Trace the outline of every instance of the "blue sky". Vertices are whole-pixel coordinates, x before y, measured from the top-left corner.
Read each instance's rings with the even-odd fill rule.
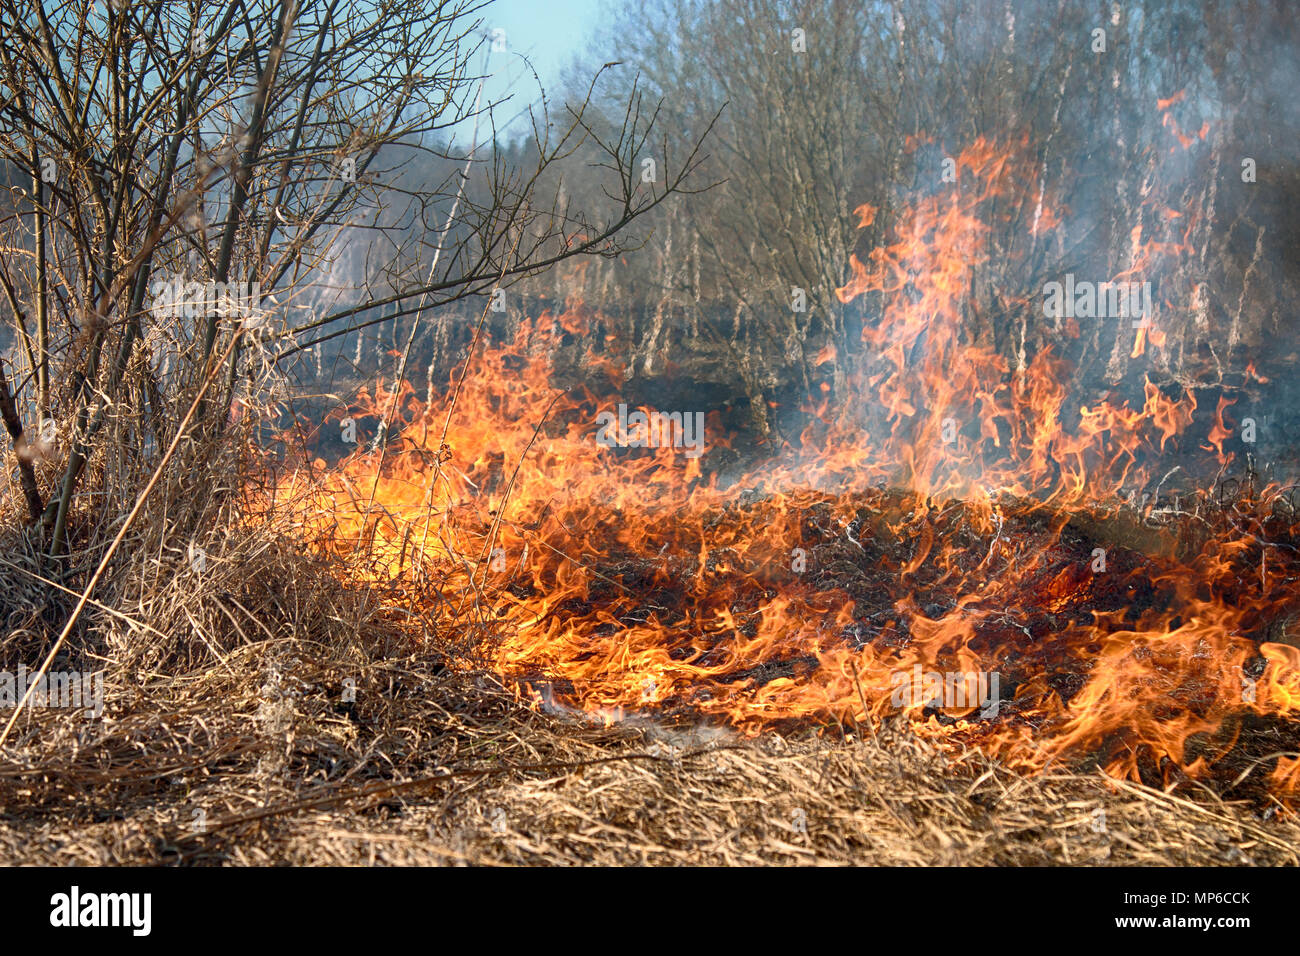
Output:
[[[490,54],[488,68],[492,75],[485,88],[485,96],[498,99],[513,91],[517,93],[497,122],[505,122],[538,97],[536,84],[518,55],[527,56],[549,93],[557,88],[564,71],[575,55],[586,51],[595,31],[610,22],[619,6],[618,0],[497,0],[478,14],[486,30],[502,29],[507,52]],[[482,69],[481,63],[475,63],[474,70]]]

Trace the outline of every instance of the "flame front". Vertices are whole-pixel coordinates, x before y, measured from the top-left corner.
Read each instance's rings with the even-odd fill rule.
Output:
[[[384,453],[361,451],[333,467],[305,461],[258,498],[268,515],[291,515],[293,532],[339,558],[429,639],[484,660],[529,698],[613,719],[634,711],[716,719],[747,733],[795,722],[865,722],[900,713],[917,733],[956,746],[974,745],[1024,770],[1096,762],[1112,775],[1135,779],[1252,775],[1283,796],[1300,786],[1295,710],[1300,702],[1300,651],[1283,640],[1300,579],[1292,517],[1271,506],[1281,489],[1264,488],[1244,506],[1212,513],[1190,503],[1169,527],[1194,527],[1193,543],[1161,526],[1131,495],[1158,482],[1161,454],[1196,450],[1218,469],[1231,463],[1222,401],[1197,445],[1195,394],[1170,395],[1148,380],[1141,408],[1107,398],[1072,408],[1066,363],[1047,349],[1013,369],[1001,351],[971,333],[971,276],[991,258],[1000,212],[1034,192],[1032,176],[1009,150],[981,139],[958,158],[962,188],[919,200],[892,230],[892,241],[853,261],[841,301],[877,296],[880,309],[854,357],[824,347],[817,360],[852,363],[847,394],[823,396],[800,440],[724,487],[706,463],[676,447],[621,448],[597,442],[597,416],[619,405],[619,341],[593,338],[597,315],[580,305],[524,323],[513,341],[482,346],[430,405],[408,384],[362,396],[350,411],[382,415],[395,403],[403,425]],[[609,388],[562,391],[553,385],[552,356],[575,339],[587,342],[584,366],[607,372]],[[1181,253],[1179,243],[1145,242],[1134,232],[1134,273]],[[1164,342],[1159,327],[1133,329],[1133,354]],[[1031,243],[1062,219],[1039,201]],[[730,442],[715,411],[705,421],[709,449]],[[1242,740],[1254,732],[1276,743],[1254,759]],[[1012,314],[1042,306],[1026,299],[1002,303]],[[1120,544],[1096,547],[1103,525]],[[865,205],[857,213],[864,229],[878,213]]]

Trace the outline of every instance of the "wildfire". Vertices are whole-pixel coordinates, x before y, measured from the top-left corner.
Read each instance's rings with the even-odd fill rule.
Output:
[[[723,486],[703,458],[667,441],[597,442],[598,420],[621,406],[617,342],[591,335],[597,316],[579,305],[523,324],[514,340],[481,347],[444,395],[425,405],[408,383],[364,395],[345,413],[383,415],[395,399],[402,423],[384,453],[362,450],[333,467],[307,461],[277,482],[263,503],[287,504],[295,532],[341,558],[436,640],[487,662],[528,697],[615,719],[634,710],[717,719],[748,733],[796,721],[869,723],[897,713],[920,735],[983,749],[1029,771],[1093,760],[1114,776],[1166,780],[1254,773],[1279,794],[1294,793],[1300,777],[1294,742],[1300,698],[1300,650],[1281,641],[1300,579],[1293,514],[1275,515],[1273,487],[1224,513],[1134,498],[1158,483],[1160,454],[1198,448],[1194,394],[1170,395],[1147,380],[1141,408],[1108,397],[1072,406],[1065,361],[1046,348],[1015,371],[997,350],[970,337],[971,276],[995,254],[990,239],[1009,193],[1033,181],[1012,152],[981,140],[959,158],[961,188],[922,199],[892,229],[890,242],[854,259],[841,300],[877,296],[880,315],[851,357],[823,347],[817,360],[852,363],[847,394],[822,395],[800,439]],[[588,341],[584,367],[601,370],[607,387],[562,390],[553,384],[552,356],[573,341]],[[1216,470],[1232,461],[1222,401],[1199,440]],[[1254,758],[1242,741],[1257,730],[1285,740]],[[717,411],[704,418],[707,449],[729,442]],[[1135,262],[1178,254],[1178,244],[1139,243]],[[1171,511],[1195,512],[1192,548]],[[663,413],[643,407],[617,413],[629,422]],[[1159,347],[1158,332],[1142,329],[1134,338]],[[874,206],[857,210],[863,228],[875,222]]]

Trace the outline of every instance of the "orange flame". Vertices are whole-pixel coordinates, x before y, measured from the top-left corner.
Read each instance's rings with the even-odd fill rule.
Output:
[[[1191,391],[1172,397],[1147,380],[1141,409],[1108,398],[1073,408],[1064,361],[1045,349],[1014,374],[1001,354],[968,338],[966,316],[972,276],[988,259],[998,200],[1033,181],[1012,152],[982,139],[960,155],[961,189],[916,202],[887,243],[853,259],[840,301],[879,296],[879,320],[863,329],[860,356],[823,347],[815,361],[853,361],[847,395],[824,396],[796,446],[725,487],[681,439],[685,425],[657,418],[674,441],[599,443],[601,412],[650,421],[667,413],[619,399],[618,341],[592,335],[600,316],[579,306],[523,323],[513,341],[491,345],[473,357],[453,406],[452,389],[425,405],[407,383],[395,393],[403,422],[383,456],[362,449],[333,467],[303,462],[261,498],[267,514],[290,514],[294,533],[337,556],[436,641],[465,648],[511,679],[534,705],[576,707],[608,721],[634,710],[715,718],[749,734],[788,721],[873,721],[898,713],[917,733],[957,746],[972,743],[1026,771],[1090,756],[1118,777],[1207,777],[1232,764],[1243,728],[1261,720],[1294,721],[1300,701],[1300,651],[1259,637],[1296,602],[1300,573],[1275,518],[1236,514],[1230,527],[1220,521],[1191,558],[1177,545],[1143,554],[1132,541],[1168,542],[1173,533],[1118,501],[1162,476],[1153,469],[1162,451],[1186,450],[1198,403]],[[604,383],[562,391],[551,385],[554,355],[566,338]],[[1274,792],[1291,793],[1300,781],[1300,757],[1275,757],[1261,768]],[[1134,230],[1135,273],[1181,248],[1147,242]],[[1083,520],[1137,531],[1104,548],[1077,526]],[[1225,467],[1231,460],[1220,402],[1206,446]],[[382,415],[395,396],[381,387],[357,399],[355,410]],[[719,412],[706,416],[705,447],[728,444]],[[874,223],[875,208],[862,206],[861,227]]]

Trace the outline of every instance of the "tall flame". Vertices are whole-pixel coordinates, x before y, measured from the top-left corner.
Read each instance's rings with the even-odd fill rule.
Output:
[[[347,412],[382,415],[396,400],[403,426],[383,454],[362,450],[332,467],[303,461],[260,499],[292,517],[294,532],[340,558],[435,639],[482,658],[534,700],[567,705],[611,720],[635,710],[718,719],[748,733],[791,721],[874,721],[897,712],[922,736],[983,749],[1027,770],[1093,759],[1116,777],[1172,779],[1250,770],[1239,745],[1253,727],[1294,728],[1300,697],[1300,650],[1277,640],[1300,588],[1293,516],[1272,514],[1275,486],[1228,513],[1210,514],[1203,499],[1169,521],[1196,528],[1193,538],[1160,526],[1152,502],[1140,513],[1131,492],[1152,486],[1161,454],[1195,452],[1196,396],[1167,394],[1148,379],[1141,408],[1110,398],[1072,407],[1066,362],[1045,348],[1016,371],[994,347],[971,338],[970,291],[1011,193],[1033,181],[1011,150],[981,139],[958,157],[962,188],[917,201],[886,243],[853,263],[840,300],[879,296],[879,320],[865,328],[857,356],[824,349],[818,361],[853,361],[847,394],[822,396],[799,442],[728,485],[680,447],[615,448],[597,441],[597,415],[619,405],[618,341],[594,336],[595,313],[578,305],[522,324],[514,340],[480,348],[446,393],[426,405],[408,383],[362,395]],[[574,339],[587,342],[584,366],[601,371],[608,387],[561,390],[553,385],[552,355]],[[1256,769],[1275,793],[1292,794],[1300,781],[1300,756],[1274,753]],[[1221,401],[1202,447],[1217,469],[1231,463]],[[1180,249],[1134,238],[1135,272]],[[716,411],[706,418],[709,448],[731,442]],[[1052,229],[1061,218],[1044,207],[1035,228]],[[937,674],[945,694],[912,693]],[[1158,330],[1141,329],[1134,342],[1161,344]],[[871,226],[878,210],[863,205],[859,223]]]

